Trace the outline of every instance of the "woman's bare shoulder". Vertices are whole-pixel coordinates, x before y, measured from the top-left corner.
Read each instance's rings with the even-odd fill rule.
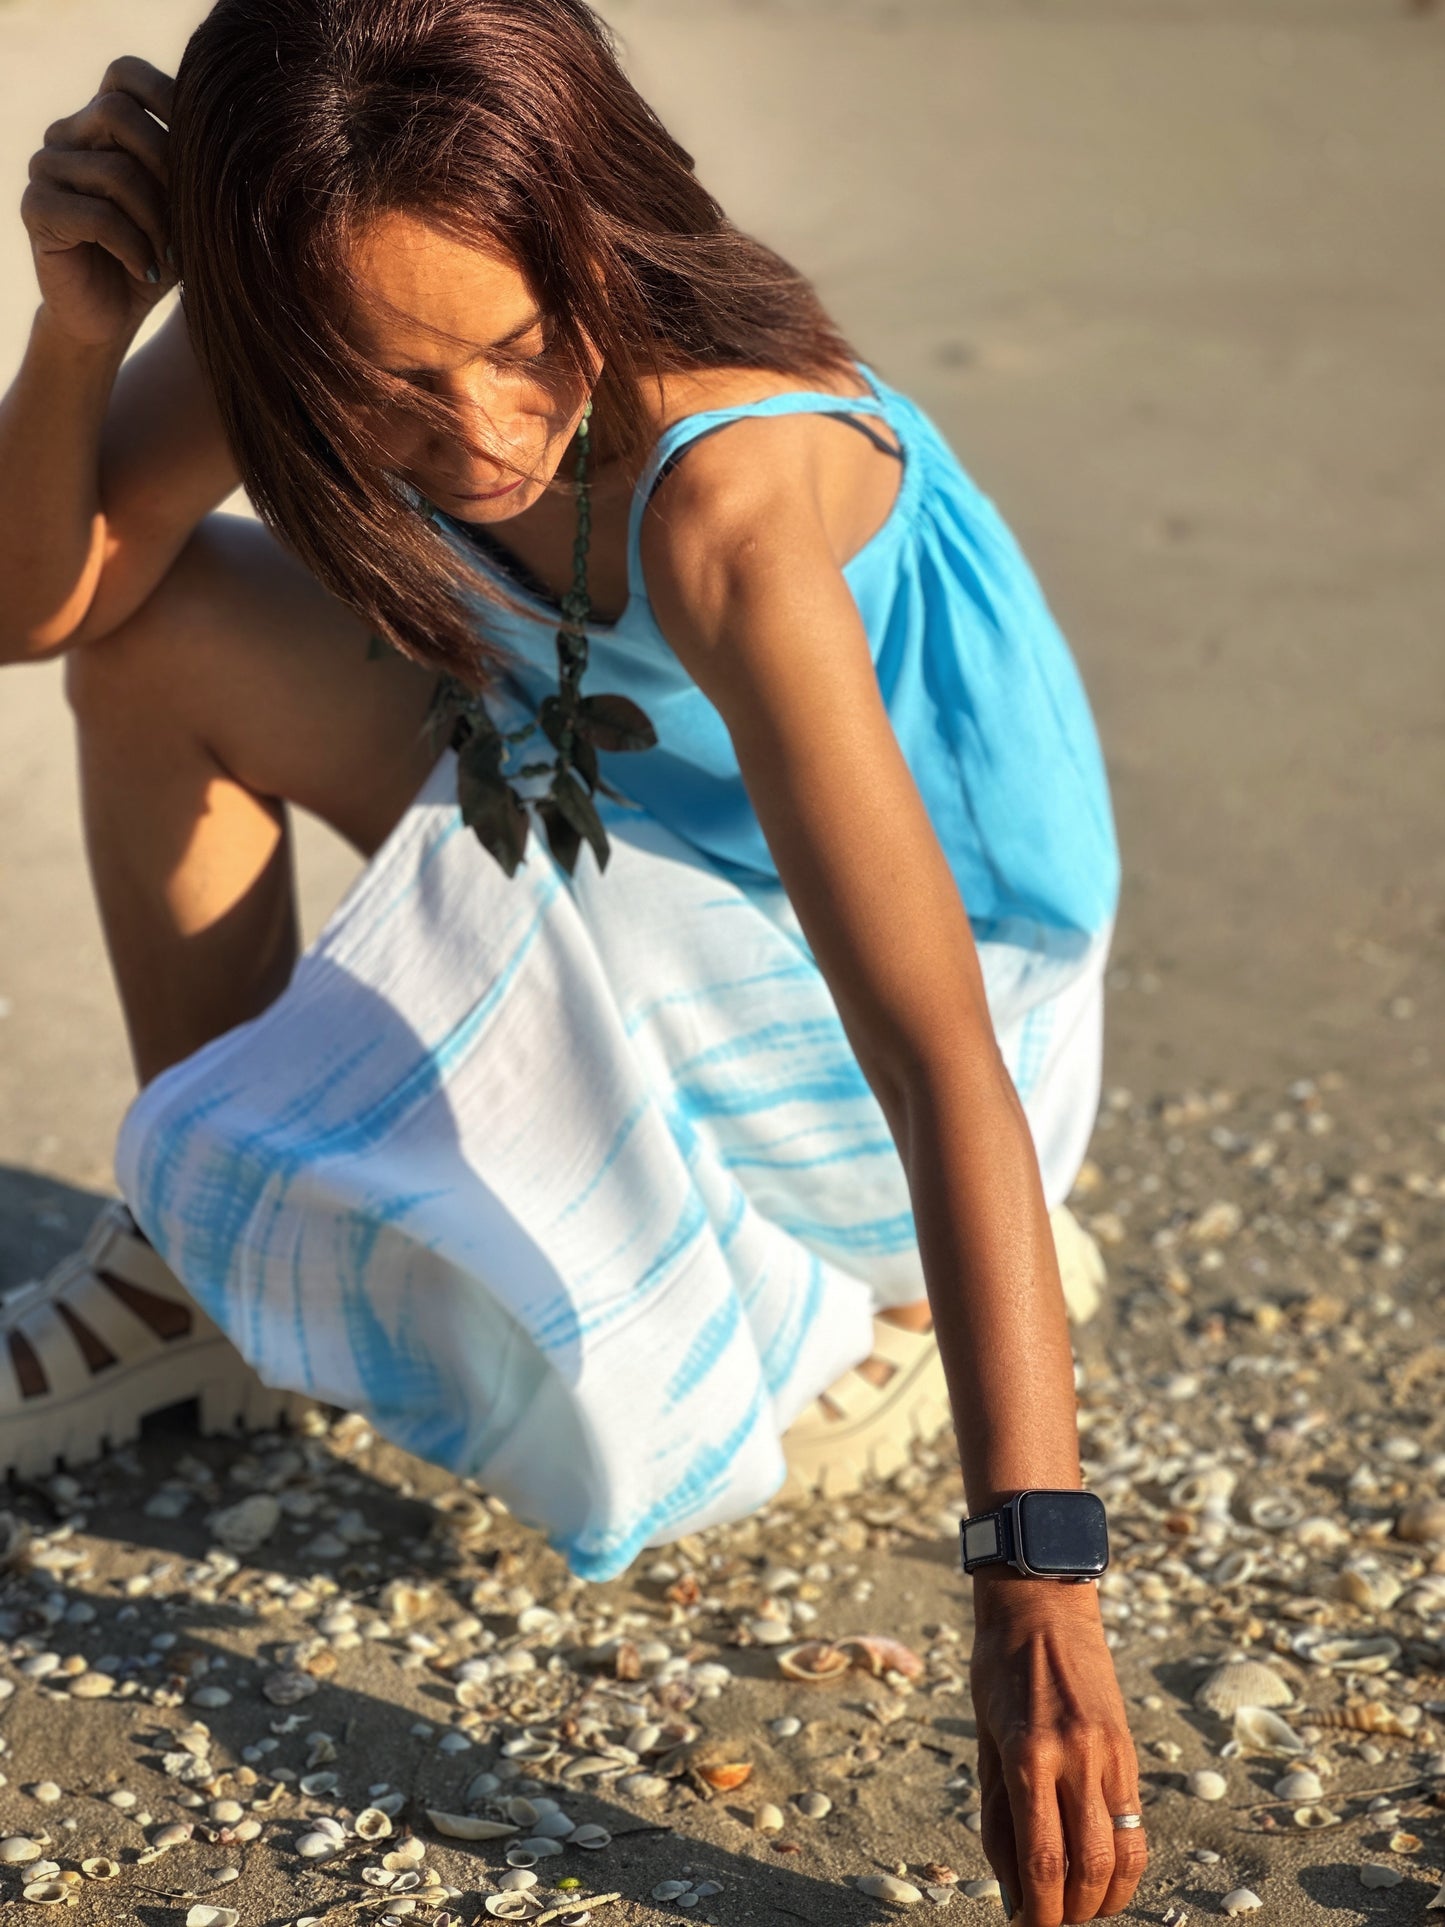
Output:
[[[863,398],[872,393],[861,374],[834,373],[825,378],[808,379],[762,368],[734,367],[673,373],[663,378],[655,419],[659,433],[689,415],[748,404],[780,394],[807,391]]]

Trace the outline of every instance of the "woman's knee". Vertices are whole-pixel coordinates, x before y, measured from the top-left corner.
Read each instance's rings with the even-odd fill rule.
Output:
[[[158,695],[165,694],[161,712],[169,714],[188,682],[196,680],[208,636],[221,619],[225,601],[224,579],[228,561],[228,535],[213,525],[241,519],[213,514],[197,525],[148,595],[114,629],[67,652],[64,667],[64,691],[71,710],[88,726],[114,721],[143,705],[154,713]]]

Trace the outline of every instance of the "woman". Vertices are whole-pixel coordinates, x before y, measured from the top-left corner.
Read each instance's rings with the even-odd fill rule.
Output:
[[[924,414],[853,355],[801,275],[730,225],[621,70],[604,26],[580,0],[223,0],[192,37],[175,83],[135,57],[113,62],[94,101],[48,131],[23,202],[43,300],[0,422],[5,658],[66,654],[91,867],[141,1087],[116,1148],[125,1200],[9,1317],[19,1388],[5,1422],[41,1438],[62,1322],[93,1373],[110,1339],[110,1428],[144,1407],[169,1341],[232,1339],[264,1382],[359,1408],[408,1448],[484,1480],[594,1578],[620,1570],[636,1552],[795,1488],[847,1490],[946,1422],[946,1382],[973,1516],[1024,1489],[1080,1487],[1071,1351],[1056,1240],[1097,1107],[1101,976],[1119,877],[1103,764],[1078,676],[1023,557]],[[1136,1763],[1092,1585],[1058,1586],[997,1565],[975,1572],[973,1669],[987,1853],[1031,1925],[1120,1911],[1143,1871]],[[324,816],[369,862],[318,940],[298,961],[286,803]],[[179,281],[182,305],[120,371],[140,320]],[[211,512],[243,480],[263,525]],[[146,1357],[118,1323],[117,1295],[149,1332]]]

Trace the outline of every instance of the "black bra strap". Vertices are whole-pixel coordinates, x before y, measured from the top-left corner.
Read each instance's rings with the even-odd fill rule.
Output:
[[[858,417],[841,412],[827,411],[828,418],[841,421],[863,433],[877,448],[901,462],[905,459],[901,448],[894,447]],[[731,425],[730,421],[716,423],[705,429],[672,453],[661,465],[653,481],[649,496],[689,450],[711,434]]]

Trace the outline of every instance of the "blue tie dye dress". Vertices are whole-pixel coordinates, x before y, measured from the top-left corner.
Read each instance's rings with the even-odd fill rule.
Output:
[[[445,751],[408,811],[338,905],[275,1004],[158,1075],[124,1115],[115,1152],[119,1184],[146,1236],[266,1381],[360,1411],[391,1441],[485,1485],[546,1534],[581,1577],[610,1578],[642,1550],[755,1508],[783,1481],[782,1431],[807,1404],[870,1349],[873,1312],[923,1294],[915,1228],[902,1163],[768,852],[721,718],[666,645],[649,608],[640,562],[641,514],[661,472],[695,440],[735,419],[815,410],[887,421],[903,452],[900,492],[884,526],[846,566],[892,724],[969,910],[999,1045],[1028,1115],[1050,1208],[1070,1191],[1096,1119],[1102,1051],[1102,974],[1117,911],[1119,861],[1103,757],[1077,668],[1018,545],[923,410],[864,366],[867,398],[799,391],[683,418],[662,434],[633,493],[628,544],[629,602],[617,623],[589,625],[588,688],[632,694],[657,728],[654,750],[598,755],[601,774],[625,799],[594,798],[613,847],[605,874],[584,847],[569,878],[537,832],[511,880],[461,824],[454,752]],[[529,614],[486,613],[515,664],[489,700],[500,728],[517,728],[556,685],[555,606],[501,571]],[[469,534],[430,510],[453,542]]]

